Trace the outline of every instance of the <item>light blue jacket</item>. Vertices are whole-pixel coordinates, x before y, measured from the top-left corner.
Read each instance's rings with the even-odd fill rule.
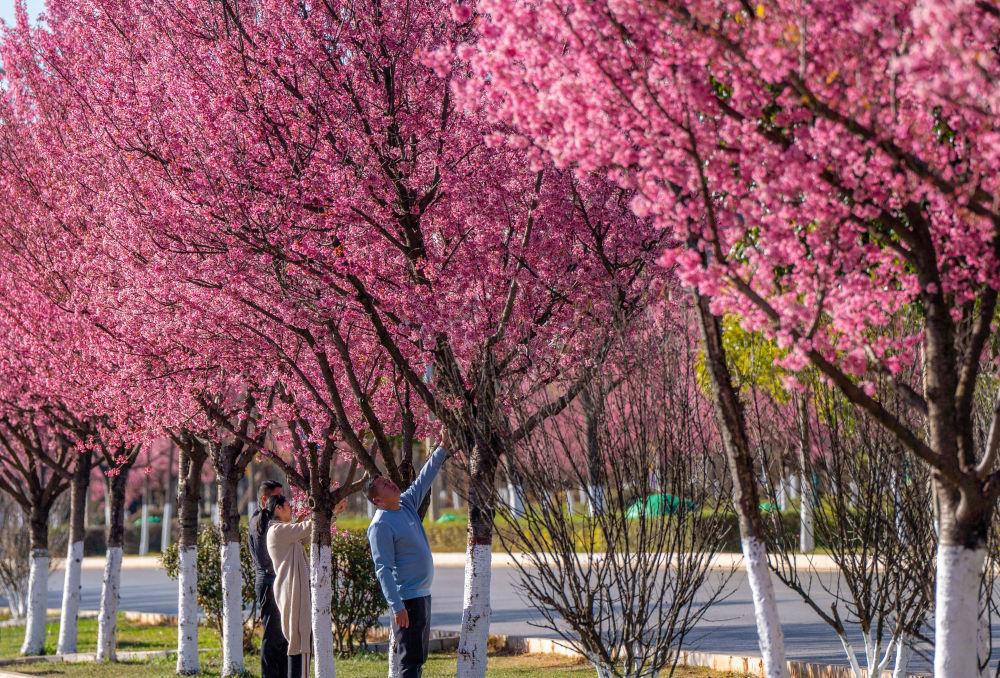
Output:
[[[417,477],[406,491],[401,494],[399,510],[378,509],[367,531],[376,573],[384,596],[394,613],[404,609],[403,600],[429,596],[433,577],[433,561],[427,538],[417,511],[448,453],[439,446],[424,465]]]

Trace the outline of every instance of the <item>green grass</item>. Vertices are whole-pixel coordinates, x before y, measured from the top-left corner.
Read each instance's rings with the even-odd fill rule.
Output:
[[[177,632],[175,626],[146,626],[128,623],[119,614],[118,627],[118,650],[123,651],[139,651],[175,649],[177,645]],[[24,637],[24,626],[0,628],[0,658],[8,658],[17,657]],[[78,623],[78,652],[95,652],[98,624],[97,619],[80,619]],[[59,629],[58,623],[48,623],[46,630],[45,654],[54,654],[57,646]],[[202,627],[199,634],[199,646],[205,648],[216,648],[220,646],[216,630]]]
[[[133,662],[104,665],[82,664],[39,664],[17,667],[18,672],[32,675],[68,678],[130,678],[139,674],[144,678],[169,678],[174,676],[175,659],[157,659],[146,662]],[[594,676],[594,670],[590,665],[551,655],[490,656],[487,674],[490,678],[531,678],[539,676],[569,676],[573,677]],[[386,656],[377,654],[337,660],[337,678],[383,678],[386,674]],[[432,654],[423,672],[424,678],[450,678],[455,675],[456,658],[454,654]],[[702,669],[679,667],[674,678],[737,678],[737,675]],[[203,676],[212,677],[219,675],[220,661],[218,655],[202,657]],[[254,656],[248,659],[249,678],[258,677],[259,664]]]

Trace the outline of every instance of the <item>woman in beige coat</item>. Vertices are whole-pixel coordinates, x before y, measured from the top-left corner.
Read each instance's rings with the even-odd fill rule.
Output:
[[[282,632],[288,642],[288,678],[307,678],[310,660],[311,640],[311,604],[309,566],[304,547],[311,534],[312,520],[292,523],[293,516],[291,507],[283,495],[275,495],[269,499],[265,510],[270,513],[266,536],[267,549],[274,566],[275,578],[273,589],[280,616]]]
[[[274,566],[275,576],[273,587],[275,599],[280,615],[282,632],[288,642],[288,678],[308,678],[312,635],[311,630],[311,607],[310,570],[304,547],[311,535],[312,521],[306,520],[294,523],[291,506],[282,494],[270,496],[258,523],[265,527],[267,550]],[[334,516],[339,515],[346,507],[346,500],[342,500],[334,509]]]

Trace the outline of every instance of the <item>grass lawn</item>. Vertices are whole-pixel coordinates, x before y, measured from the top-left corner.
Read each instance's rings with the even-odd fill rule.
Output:
[[[125,622],[120,615],[118,622],[118,650],[123,651],[137,651],[175,649],[177,645],[177,632],[175,626],[144,626]],[[10,658],[19,656],[19,651],[24,638],[24,626],[0,628],[0,658]],[[78,623],[78,652],[96,652],[98,624],[97,619],[80,619]],[[54,654],[57,648],[59,628],[58,623],[48,623],[46,632],[45,654]],[[203,627],[199,631],[199,646],[205,648],[220,648],[216,630]]]
[[[174,659],[159,659],[140,663],[124,663],[96,666],[92,664],[38,664],[16,667],[18,672],[32,675],[68,678],[124,678],[140,675],[144,678],[169,678],[174,676],[175,663]],[[528,678],[540,676],[570,676],[579,677],[596,675],[589,664],[575,663],[563,657],[544,655],[491,656],[487,675],[491,678]],[[386,656],[375,654],[337,661],[337,678],[383,678],[386,674]],[[433,654],[425,667],[423,675],[427,678],[452,678],[455,674],[455,654]],[[739,678],[734,674],[726,674],[710,670],[679,667],[674,678]],[[219,676],[219,660],[217,656],[202,658],[203,676]],[[259,665],[256,657],[248,657],[249,676],[256,678]]]

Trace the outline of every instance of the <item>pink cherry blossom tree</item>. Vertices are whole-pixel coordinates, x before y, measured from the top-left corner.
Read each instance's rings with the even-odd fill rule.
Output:
[[[711,298],[711,311],[740,313],[749,329],[765,329],[792,350],[786,365],[797,370],[809,364],[897,437],[908,452],[932,468],[941,513],[938,555],[935,676],[976,676],[977,589],[985,552],[985,537],[1000,490],[996,466],[1000,421],[994,420],[987,444],[976,445],[971,421],[974,393],[983,386],[983,353],[992,335],[997,293],[998,209],[996,109],[1000,68],[994,48],[1000,15],[988,2],[751,3],[706,1],[646,3],[492,1],[480,3],[482,43],[476,72],[489,77],[498,118],[517,126],[522,140],[583,171],[606,167],[637,192],[632,209],[657,220],[682,245],[667,255],[688,285]],[[915,428],[883,406],[871,383],[874,374],[893,378],[903,363],[922,362],[922,388],[893,385],[922,423]],[[916,330],[900,332],[894,322],[901,312],[920,319]]]
[[[258,386],[296,380],[305,393],[294,401],[335,426],[363,464],[363,457],[350,437],[355,427],[349,407],[341,415],[331,393],[308,389],[307,380],[330,387],[319,354],[344,357],[344,318],[363,321],[362,339],[382,352],[424,410],[446,423],[469,453],[473,485],[462,675],[481,675],[485,668],[493,484],[499,457],[537,424],[572,400],[589,378],[584,359],[600,346],[605,323],[634,314],[645,289],[644,272],[661,236],[627,211],[626,194],[597,176],[574,176],[550,165],[529,149],[494,144],[496,128],[453,103],[448,76],[416,59],[443,44],[459,46],[471,31],[463,17],[443,14],[437,5],[337,5],[299,13],[280,3],[256,5],[253,12],[201,2],[149,2],[138,5],[64,0],[50,4],[50,32],[39,33],[30,59],[59,82],[55,98],[74,121],[76,156],[100,153],[95,162],[115,168],[103,176],[97,197],[107,218],[89,227],[117,244],[138,289],[166,296],[168,283],[185,282],[185,300],[204,317],[216,317],[244,330],[241,346],[270,347],[258,355],[279,356],[280,374],[273,374],[274,359],[258,364]],[[524,384],[563,391],[516,429],[505,417],[507,399],[523,396]],[[340,384],[376,440],[398,411],[390,398],[369,413],[345,369]],[[302,344],[317,360],[304,370],[300,360],[280,357]],[[203,352],[193,361],[175,354],[171,370],[206,360]],[[228,342],[197,341],[201,351],[214,351]],[[348,347],[347,363],[371,354]],[[227,351],[218,359],[247,361]],[[428,364],[435,374],[429,384],[423,380]]]

